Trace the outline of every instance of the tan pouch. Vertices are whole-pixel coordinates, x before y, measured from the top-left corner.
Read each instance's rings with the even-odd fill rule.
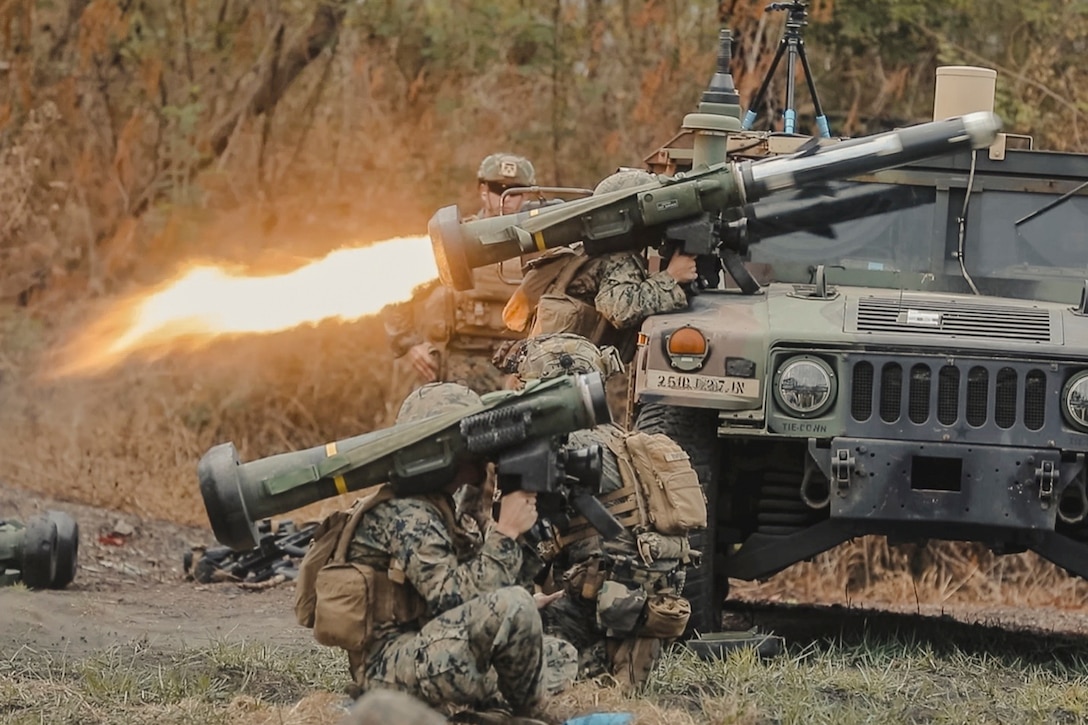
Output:
[[[315,530],[311,543],[299,566],[295,592],[295,612],[298,623],[305,627],[314,627],[316,598],[316,579],[319,572],[332,557],[343,530],[349,519],[349,513],[342,511],[337,511],[324,519]]]
[[[372,634],[375,579],[376,572],[372,567],[353,563],[334,562],[327,565],[318,572],[316,580],[317,597],[313,628],[315,640],[324,645],[340,647],[352,651],[362,651]]]
[[[363,514],[393,496],[391,486],[383,485],[365,497],[358,499],[348,511],[335,512],[322,521],[316,529],[310,545],[299,567],[295,593],[295,617],[301,626],[314,627],[317,593],[316,580],[321,569],[334,560],[341,562],[345,561],[347,549]]]
[[[546,294],[541,296],[537,307],[536,318],[529,336],[534,337],[544,334],[557,333],[567,333],[579,335],[595,343],[600,342],[609,324],[594,307],[565,294]]]
[[[640,632],[642,636],[666,639],[672,639],[680,636],[684,631],[690,618],[691,612],[690,604],[687,599],[673,594],[659,594],[651,597],[646,604],[646,620]]]
[[[626,446],[645,497],[648,518],[654,529],[665,535],[677,535],[707,526],[707,508],[705,496],[696,473],[690,464],[688,455],[678,444],[663,434],[640,433],[627,435]]]
[[[609,643],[608,652],[612,666],[612,673],[621,687],[627,689],[637,689],[645,685],[653,668],[660,657],[663,642],[658,638],[632,637],[616,643]]]

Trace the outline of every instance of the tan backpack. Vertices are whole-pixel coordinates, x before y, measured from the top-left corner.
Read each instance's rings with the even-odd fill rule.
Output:
[[[679,535],[707,526],[707,508],[705,495],[687,454],[675,441],[663,434],[653,434],[640,431],[626,432],[615,428],[607,437],[607,445],[616,457],[624,487],[635,487],[642,500],[647,524],[659,533],[667,535]]]
[[[598,345],[603,341],[611,328],[610,324],[594,307],[566,294],[566,289],[577,275],[590,260],[589,256],[564,248],[556,248],[529,263],[521,283],[503,309],[503,320],[509,329],[520,332],[528,330],[530,338],[547,333],[569,333],[579,335]]]
[[[393,496],[392,487],[384,485],[375,492],[358,500],[348,512],[336,512],[325,519],[315,531],[314,539],[300,566],[296,586],[295,608],[296,618],[301,625],[313,628],[315,639],[321,644],[343,648],[351,652],[362,652],[369,642],[375,625],[388,622],[405,623],[419,618],[424,613],[425,603],[410,585],[405,584],[403,572],[396,561],[391,561],[388,571],[381,571],[370,565],[347,561],[347,552],[362,515]]]

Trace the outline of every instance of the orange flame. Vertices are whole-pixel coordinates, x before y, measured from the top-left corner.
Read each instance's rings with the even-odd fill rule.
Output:
[[[360,248],[341,249],[292,271],[278,275],[246,276],[215,266],[195,266],[154,291],[138,293],[114,305],[88,328],[62,354],[63,361],[54,371],[55,376],[94,374],[104,371],[136,353],[166,348],[184,340],[188,345],[206,343],[219,336],[275,332],[331,319],[351,321],[379,312],[386,304],[410,299],[413,289],[438,277],[428,237],[393,238]]]

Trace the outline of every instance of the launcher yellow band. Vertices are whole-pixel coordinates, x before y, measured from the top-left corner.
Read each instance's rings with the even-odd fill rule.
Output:
[[[348,490],[346,482],[343,476],[336,476],[333,480],[335,487],[339,494],[346,494]],[[336,442],[330,442],[326,444],[325,449],[326,454],[329,458],[337,453],[337,449]]]

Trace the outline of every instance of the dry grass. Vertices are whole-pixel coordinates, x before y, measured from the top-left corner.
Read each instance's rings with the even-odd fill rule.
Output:
[[[630,696],[601,683],[585,682],[551,700],[546,711],[560,720],[593,712],[630,712],[636,723],[650,725],[923,722],[931,723],[1082,722],[1088,717],[1088,680],[1084,648],[1062,659],[1024,658],[1014,650],[1014,641],[990,640],[982,653],[926,642],[868,636],[853,644],[830,640],[795,649],[778,658],[762,662],[750,651],[736,651],[723,660],[703,662],[679,647],[667,653],[641,697]],[[147,722],[330,725],[344,717],[345,697],[334,693],[343,685],[343,660],[331,650],[294,651],[247,645],[223,645],[171,654],[155,653],[137,646],[115,647],[83,660],[20,649],[0,661],[0,718],[11,723],[64,722],[133,724]]]
[[[737,597],[786,602],[853,603],[918,605],[1001,604],[1022,607],[1045,607],[1082,611],[1088,599],[1088,582],[1065,571],[1031,552],[998,556],[981,545],[958,542],[935,542],[894,546],[881,537],[864,537],[843,544],[806,562],[800,562],[763,583],[732,581],[731,592]]]

